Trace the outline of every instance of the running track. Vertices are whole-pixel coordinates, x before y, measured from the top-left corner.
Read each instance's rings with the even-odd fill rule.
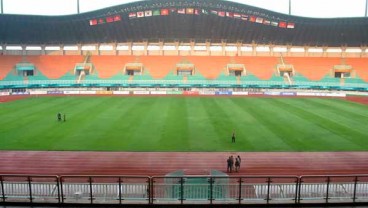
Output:
[[[159,152],[73,152],[61,151],[57,152],[49,151],[0,151],[0,174],[35,174],[58,175],[134,175],[161,176],[176,170],[184,170],[187,175],[207,175],[211,169],[214,169],[226,172],[226,159],[231,155],[235,156],[239,154],[242,158],[242,164],[239,173],[232,173],[231,175],[314,175],[368,174],[368,152],[341,152],[311,153],[301,152],[258,153],[233,153],[224,152],[220,153],[206,153],[200,152],[196,153],[180,152],[163,153]]]

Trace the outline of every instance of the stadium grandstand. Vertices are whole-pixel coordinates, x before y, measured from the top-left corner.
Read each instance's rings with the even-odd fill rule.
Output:
[[[284,14],[240,3],[222,0],[142,0],[82,13],[59,16],[0,14],[0,114],[0,138],[0,205],[85,206],[252,206],[275,206],[367,205],[368,201],[368,172],[366,132],[368,93],[368,17],[315,18]],[[239,172],[226,171],[226,160],[229,155],[241,155],[244,160]],[[232,133],[237,135],[237,146],[213,139],[214,135],[221,137]],[[162,130],[162,135],[193,139],[184,142],[162,139],[152,136]],[[96,98],[100,96],[119,99],[106,101],[88,100],[80,107],[81,100],[68,100],[74,98]],[[64,129],[44,117],[48,113],[60,116]],[[141,139],[122,147],[119,136]],[[182,105],[195,106],[189,110],[174,111]],[[182,126],[169,129],[174,122]],[[299,138],[290,141],[285,135]],[[209,140],[204,144],[197,136]],[[37,138],[43,135],[46,139],[42,142]],[[161,127],[160,119],[167,121]],[[243,111],[250,117],[245,120]],[[279,138],[276,142],[267,137]],[[309,135],[327,139],[310,138]],[[113,121],[104,124],[105,119]],[[337,141],[333,138],[347,139]]]

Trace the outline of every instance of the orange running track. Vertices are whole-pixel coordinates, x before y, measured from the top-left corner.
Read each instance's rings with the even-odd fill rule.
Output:
[[[209,174],[209,170],[214,169],[226,172],[226,159],[231,155],[240,155],[242,159],[241,170],[237,173],[231,173],[230,175],[302,175],[329,175],[352,174],[368,174],[368,152],[279,152],[271,153],[243,152],[239,153],[233,152],[208,153],[198,152],[96,152],[43,151],[0,151],[0,174],[30,174],[63,175],[131,175],[160,176],[179,169],[184,170],[187,175],[205,175]]]

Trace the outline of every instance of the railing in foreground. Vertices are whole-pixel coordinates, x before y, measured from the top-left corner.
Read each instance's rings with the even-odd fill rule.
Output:
[[[204,176],[162,177],[134,176],[68,176],[14,175],[0,175],[0,203],[32,203],[59,204],[155,204],[159,205],[186,204],[290,204],[353,203],[368,203],[368,175],[326,176],[248,176],[244,177]]]

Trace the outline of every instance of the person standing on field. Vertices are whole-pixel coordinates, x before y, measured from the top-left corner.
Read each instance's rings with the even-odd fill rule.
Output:
[[[57,115],[58,122],[59,121],[61,121],[61,115],[60,111]]]
[[[235,143],[235,138],[236,140],[235,135],[235,130],[233,130],[232,137],[232,143]]]

